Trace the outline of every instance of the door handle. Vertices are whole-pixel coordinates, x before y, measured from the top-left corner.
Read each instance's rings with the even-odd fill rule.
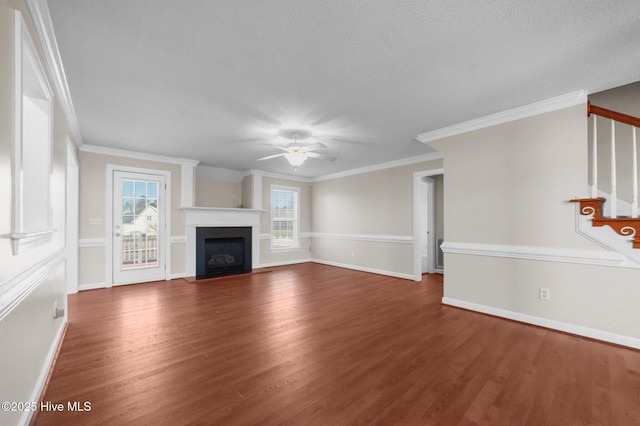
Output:
[[[114,235],[116,237],[120,237],[121,235],[121,234],[116,232]]]

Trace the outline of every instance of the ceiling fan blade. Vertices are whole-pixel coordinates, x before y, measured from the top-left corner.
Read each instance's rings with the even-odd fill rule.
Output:
[[[302,151],[305,152],[313,151],[313,150],[326,148],[328,147],[324,144],[319,142],[311,144],[308,145],[304,145],[302,148]]]
[[[256,161],[268,160],[269,159],[280,157],[286,155],[285,153],[280,153],[282,154],[278,154],[272,155],[257,159]]]
[[[270,144],[263,144],[263,145],[271,147],[277,149],[287,152],[291,151],[288,148],[276,145]]]
[[[331,161],[335,161],[336,159],[336,157],[331,156],[314,152],[305,152],[305,154],[309,157],[324,160]]]
[[[370,143],[358,140],[348,139],[338,137],[334,137],[330,135],[315,135],[314,137],[320,140],[329,141],[346,144],[356,145],[363,146],[370,146]]]

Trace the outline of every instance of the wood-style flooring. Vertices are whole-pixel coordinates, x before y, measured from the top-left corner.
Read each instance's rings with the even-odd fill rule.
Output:
[[[311,263],[275,268],[270,271],[192,283],[180,279],[83,292],[69,297],[69,325],[43,401],[57,403],[90,402],[90,412],[39,412],[33,421],[38,425],[278,425],[400,424],[483,425],[640,425],[640,352],[570,335],[442,305],[442,276],[426,274],[420,283]]]

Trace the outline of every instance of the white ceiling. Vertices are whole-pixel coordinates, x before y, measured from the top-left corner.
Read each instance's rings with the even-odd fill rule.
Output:
[[[314,177],[429,153],[431,149],[413,139],[418,134],[581,89],[590,93],[640,80],[640,0],[439,0],[211,0],[189,1],[167,0],[48,0],[57,41],[84,143],[199,160],[205,165],[240,170],[256,169],[306,177]],[[310,159],[295,172],[283,157],[256,163],[258,158],[279,152],[264,143],[287,144],[273,137],[279,128],[308,127],[329,147],[323,153],[339,157],[334,163]]]

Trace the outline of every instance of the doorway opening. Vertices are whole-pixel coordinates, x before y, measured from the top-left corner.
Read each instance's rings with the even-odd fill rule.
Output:
[[[444,273],[443,257],[440,247],[444,239],[443,204],[443,192],[444,172],[443,168],[414,173],[414,281],[421,281],[423,273]]]

